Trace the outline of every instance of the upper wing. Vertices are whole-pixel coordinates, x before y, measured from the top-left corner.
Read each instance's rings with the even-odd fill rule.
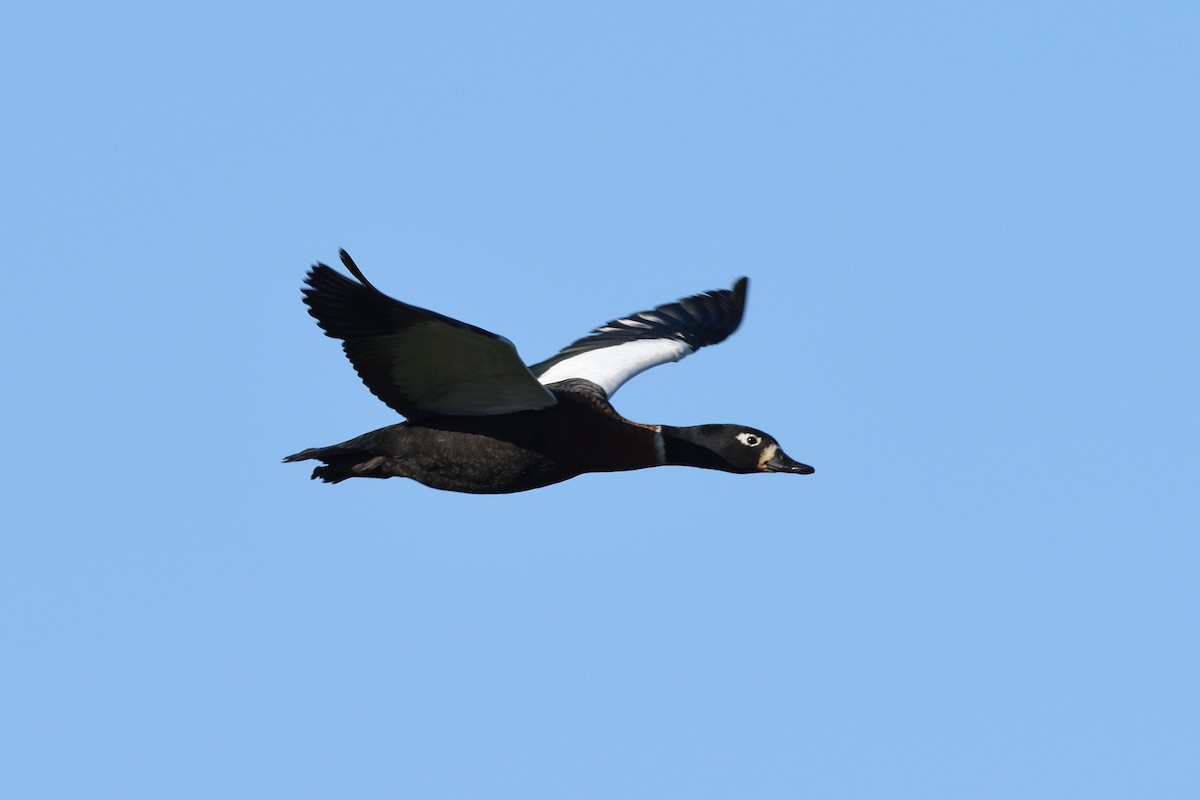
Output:
[[[382,401],[411,420],[434,414],[479,416],[545,408],[556,404],[555,398],[524,365],[511,341],[485,330],[393,299],[374,288],[343,249],[339,255],[358,283],[320,262],[309,271],[303,293],[310,312],[328,336],[343,340],[343,350],[368,388]]]
[[[609,322],[568,346],[551,358],[529,367],[544,385],[571,378],[582,378],[597,384],[611,397],[619,387],[635,375],[657,365],[681,359],[702,347],[721,342],[739,327],[745,306],[748,278],[742,277],[728,290],[717,290],[693,296]]]

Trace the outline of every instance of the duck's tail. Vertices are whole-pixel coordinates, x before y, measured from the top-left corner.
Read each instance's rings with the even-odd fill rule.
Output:
[[[338,483],[352,477],[369,477],[384,478],[389,477],[394,473],[381,471],[379,467],[391,461],[389,457],[379,454],[379,449],[373,432],[339,444],[325,447],[309,448],[284,458],[282,462],[287,463],[308,460],[321,460],[325,465],[314,468],[311,479],[319,479],[328,483]]]

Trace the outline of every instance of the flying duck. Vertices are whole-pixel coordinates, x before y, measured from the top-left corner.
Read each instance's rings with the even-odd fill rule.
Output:
[[[333,484],[354,477],[408,477],[434,489],[483,494],[513,493],[553,484],[585,473],[619,471],[667,465],[690,466],[736,473],[772,472],[810,474],[815,470],[788,457],[770,434],[745,425],[719,424],[679,427],[631,422],[614,410],[609,398],[630,378],[654,366],[680,360],[702,347],[721,342],[738,328],[745,308],[748,278],[739,278],[730,289],[703,293],[606,323],[546,360],[526,367],[511,341],[480,328],[392,299],[374,287],[343,249],[340,258],[356,281],[319,262],[307,273],[304,302],[327,336],[341,340],[344,352],[369,390],[408,421],[385,427],[332,446],[307,449],[284,458],[285,462],[320,460],[311,477]]]

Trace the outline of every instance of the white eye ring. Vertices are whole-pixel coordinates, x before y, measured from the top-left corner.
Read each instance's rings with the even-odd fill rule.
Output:
[[[736,435],[736,438],[743,444],[750,447],[756,447],[762,442],[761,437],[756,434],[745,432],[743,432]]]

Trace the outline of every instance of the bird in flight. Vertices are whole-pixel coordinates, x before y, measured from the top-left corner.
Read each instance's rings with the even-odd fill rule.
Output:
[[[435,489],[482,494],[512,493],[542,487],[587,473],[630,470],[669,465],[690,466],[736,473],[812,473],[814,468],[790,459],[771,435],[745,425],[713,424],[681,427],[635,423],[620,416],[609,399],[629,379],[654,366],[679,360],[705,346],[721,342],[738,328],[745,308],[748,278],[739,278],[731,289],[710,291],[608,322],[546,360],[526,367],[510,340],[464,322],[392,299],[374,287],[343,249],[340,260],[356,281],[319,262],[307,273],[304,302],[327,336],[341,340],[344,352],[369,391],[408,420],[331,446],[310,448],[286,457],[285,462],[320,460],[311,476],[333,484],[354,477],[408,477]]]

